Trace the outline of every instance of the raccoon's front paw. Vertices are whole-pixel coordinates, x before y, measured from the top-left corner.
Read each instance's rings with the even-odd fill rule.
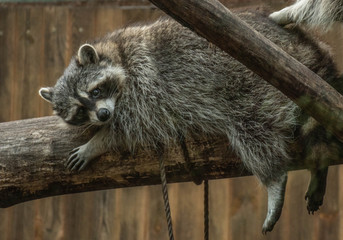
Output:
[[[69,153],[69,157],[66,164],[66,167],[72,171],[76,171],[74,170],[80,171],[84,169],[88,164],[91,160],[88,156],[87,151],[84,145],[81,146],[74,149]]]

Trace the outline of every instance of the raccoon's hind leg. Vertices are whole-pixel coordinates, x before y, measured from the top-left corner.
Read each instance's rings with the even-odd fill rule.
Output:
[[[307,203],[307,209],[309,213],[315,213],[323,203],[326,188],[328,168],[331,161],[336,162],[342,157],[342,143],[333,135],[320,125],[312,118],[308,118],[301,128],[301,137],[299,140],[303,145],[303,152],[299,157],[303,159],[304,163],[311,172],[311,178],[309,186],[305,196]]]
[[[266,186],[268,195],[268,211],[263,225],[262,232],[264,234],[273,229],[280,216],[282,211],[287,180],[288,158],[287,156],[283,154],[285,147],[283,142],[283,138],[271,140],[272,139],[267,137],[271,135],[264,131],[266,137],[263,142],[258,139],[248,137],[248,138],[243,139],[244,143],[244,148],[240,148],[240,156],[246,167],[256,176],[257,176],[264,186]]]
[[[323,203],[323,201],[326,189],[326,183],[328,170],[328,166],[320,169],[311,169],[311,178],[309,186],[305,196],[305,200],[307,201],[307,209],[309,214],[313,213],[319,209],[319,208]]]
[[[267,186],[268,198],[268,208],[267,215],[264,222],[262,230],[262,233],[265,234],[269,231],[271,231],[278,220],[280,218],[284,202],[284,198],[287,180],[287,173],[283,174],[278,180],[269,182],[269,183],[264,184]]]

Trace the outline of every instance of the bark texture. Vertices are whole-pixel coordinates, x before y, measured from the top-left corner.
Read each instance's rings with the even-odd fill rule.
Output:
[[[68,153],[74,148],[86,142],[92,135],[91,131],[79,132],[75,129],[66,127],[57,116],[32,119],[9,122],[0,124],[0,207],[6,207],[26,201],[50,196],[80,192],[116,188],[160,184],[159,160],[154,153],[139,151],[133,156],[126,152],[106,154],[95,161],[85,170],[80,172],[69,172],[64,165],[68,157]],[[240,176],[249,174],[243,167],[241,162],[230,149],[229,144],[225,138],[215,138],[211,139],[187,139],[187,144],[190,158],[195,172],[200,178],[213,179]],[[192,180],[180,146],[176,146],[166,152],[166,171],[168,182],[183,182]]]

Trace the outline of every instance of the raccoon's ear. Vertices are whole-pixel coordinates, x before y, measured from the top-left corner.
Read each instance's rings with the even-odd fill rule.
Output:
[[[51,88],[42,88],[39,90],[39,94],[42,98],[51,103],[52,101],[53,93],[53,89]]]
[[[98,54],[96,50],[92,45],[88,44],[85,44],[81,46],[78,51],[78,59],[81,65],[94,64],[98,63],[99,62],[99,58]]]

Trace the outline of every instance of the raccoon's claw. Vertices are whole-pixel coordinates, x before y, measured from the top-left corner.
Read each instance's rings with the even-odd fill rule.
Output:
[[[315,211],[319,210],[319,208],[323,203],[323,195],[319,194],[312,194],[306,193],[305,198],[305,199],[307,202],[307,207],[308,213],[313,215]]]
[[[310,192],[310,190],[306,192],[305,199],[307,203],[307,208],[308,214],[314,214],[314,212],[319,210],[319,207],[323,205],[323,201],[325,192],[325,189],[324,192],[318,190],[314,192]]]
[[[84,169],[87,165],[89,161],[84,155],[82,150],[81,147],[79,147],[74,149],[69,153],[69,157],[66,163],[66,166],[69,170],[74,171],[80,171]]]
[[[70,150],[69,155],[71,155],[78,151],[80,148],[81,147],[76,147],[78,148],[74,148],[71,152]]]

